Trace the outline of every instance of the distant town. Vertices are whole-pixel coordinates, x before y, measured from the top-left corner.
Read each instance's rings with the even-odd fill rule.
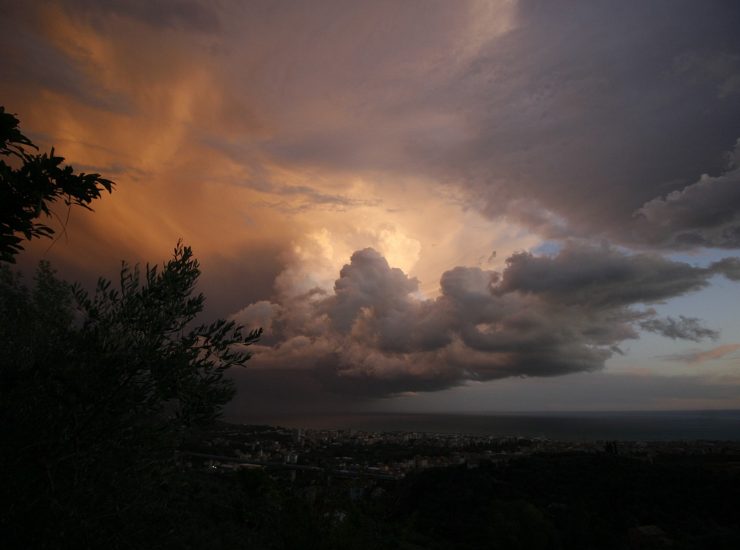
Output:
[[[256,526],[266,525],[269,541],[277,533],[294,541],[305,540],[302,529],[312,529],[319,548],[331,541],[342,541],[338,547],[387,548],[594,548],[633,549],[660,548],[736,548],[740,533],[735,506],[740,485],[740,441],[685,440],[667,441],[560,441],[539,437],[513,437],[408,431],[367,431],[343,429],[305,429],[221,423],[195,436],[179,451],[178,459],[184,471],[210,481],[214,495],[240,494],[242,500],[218,498],[224,514],[239,510]]]
[[[714,456],[731,457],[740,456],[740,441],[559,441],[543,438],[482,436],[478,435],[397,431],[383,432],[331,429],[293,429],[269,426],[236,425],[221,423],[201,439],[190,443],[180,454],[183,464],[216,472],[234,471],[244,469],[263,469],[286,472],[294,481],[297,473],[310,473],[339,478],[400,480],[410,473],[430,468],[461,466],[476,468],[482,463],[503,464],[515,459],[537,454],[551,455],[564,454],[620,455],[648,462],[678,456]],[[740,472],[740,462],[722,460],[722,468]]]

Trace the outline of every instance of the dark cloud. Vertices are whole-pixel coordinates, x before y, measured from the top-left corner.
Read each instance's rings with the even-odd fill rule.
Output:
[[[704,173],[696,183],[662,197],[653,199],[641,207],[636,213],[639,235],[649,242],[677,248],[698,246],[722,248],[740,248],[740,168],[736,168],[714,178]],[[740,158],[737,151],[735,157]]]
[[[236,382],[237,396],[225,408],[226,417],[241,421],[252,421],[255,415],[268,413],[275,414],[319,414],[340,411],[344,412],[368,410],[371,406],[370,399],[360,399],[355,393],[349,397],[326,387],[313,371],[287,368],[279,370],[255,369],[250,367],[241,369],[231,369],[228,375]]]
[[[268,340],[256,348],[255,365],[278,372],[288,367],[312,374],[324,389],[348,395],[382,396],[411,391],[441,390],[471,380],[487,380],[518,376],[553,376],[600,369],[625,340],[637,338],[639,328],[659,333],[670,338],[696,341],[717,336],[717,332],[703,327],[698,319],[685,317],[658,319],[654,310],[637,307],[703,288],[714,274],[732,273],[736,263],[725,260],[704,268],[645,254],[627,254],[608,247],[569,243],[557,256],[544,258],[522,253],[510,257],[502,274],[473,267],[457,267],[443,274],[440,282],[441,296],[432,300],[418,297],[418,281],[393,267],[374,249],[358,250],[342,269],[331,293],[315,292],[297,297],[283,297],[279,303],[258,302],[240,311],[234,318],[251,326],[262,325],[272,330]]]
[[[600,307],[626,305],[634,303],[654,303],[691,291],[698,290],[708,285],[707,271],[685,263],[670,261],[658,255],[641,254],[627,255],[607,246],[597,247],[577,245],[570,243],[555,257],[542,256],[538,257],[528,253],[516,254],[507,260],[507,266],[499,292],[516,291],[550,297],[573,305],[580,304]]]
[[[234,312],[234,294],[249,296],[248,302],[256,302],[273,294],[274,280],[285,267],[284,257],[287,251],[272,242],[265,244],[250,243],[250,246],[232,252],[244,258],[258,258],[260,261],[250,261],[234,262],[231,257],[216,255],[202,259],[202,273],[199,288],[207,298],[203,314],[210,318],[223,318]]]
[[[34,16],[35,10],[19,4],[0,1],[0,45],[4,53],[0,58],[0,70],[8,86],[26,90],[39,91],[49,91],[74,98],[88,105],[120,113],[131,113],[132,106],[126,97],[110,90],[106,90],[87,72],[82,64],[72,59],[44,36],[44,30]]]
[[[237,106],[260,118],[260,139],[213,141],[210,146],[224,150],[235,146],[241,159],[254,155],[279,164],[358,173],[409,175],[462,186],[471,205],[492,217],[504,216],[551,238],[600,237],[631,246],[737,248],[740,244],[740,205],[737,165],[728,167],[727,158],[740,136],[740,4],[725,1],[567,2],[567,6],[534,0],[494,3],[494,15],[476,27],[476,3],[320,2],[250,2],[71,0],[60,3],[65,12],[100,18],[109,26],[129,18],[154,27],[218,33],[205,58],[213,68],[218,88],[239,90],[233,95],[241,98],[217,128],[226,128]],[[10,68],[12,73],[77,96],[90,105],[111,93],[102,94],[54,48],[17,35],[27,45],[13,46],[30,65]],[[267,203],[283,211],[295,212],[313,205],[339,209],[357,207],[363,203],[307,185],[287,186],[281,194],[305,197],[303,204]]]
[[[678,339],[689,340],[698,342],[706,338],[717,339],[719,335],[718,331],[707,328],[703,326],[700,319],[688,317],[680,315],[678,319],[669,316],[663,319],[651,319],[640,323],[640,327],[647,331],[654,332],[666,337],[673,339]]]
[[[707,373],[677,376],[646,375],[644,369],[617,373],[604,370],[599,372],[581,373],[532,381],[513,378],[498,381],[494,384],[470,384],[466,387],[435,395],[418,395],[396,402],[398,409],[419,412],[443,411],[452,407],[457,411],[488,413],[492,411],[552,411],[548,415],[555,414],[559,411],[612,411],[623,410],[644,411],[650,409],[685,410],[692,408],[705,410],[709,408],[722,409],[736,409],[740,392],[740,377],[729,375],[714,375]]]
[[[726,258],[713,263],[712,263],[709,269],[714,272],[724,275],[727,278],[733,281],[740,281],[740,258]]]
[[[572,1],[566,4],[524,0],[496,6],[501,21],[512,11],[511,22],[495,32],[474,34],[473,4],[363,3],[295,3],[268,9],[260,2],[245,8],[240,20],[269,54],[272,63],[248,63],[249,90],[255,89],[263,111],[281,127],[281,132],[260,143],[260,151],[281,163],[363,173],[423,176],[433,181],[462,186],[470,205],[492,217],[504,216],[551,238],[598,237],[628,245],[679,248],[701,246],[738,247],[737,173],[726,162],[740,135],[740,5],[720,0],[699,4],[691,1],[617,2]],[[240,72],[234,76],[240,87],[246,85]],[[271,36],[286,37],[278,45]]]
[[[553,411],[545,414],[551,416],[559,411],[586,410],[590,411],[645,410],[652,408],[673,410],[695,408],[731,409],[737,407],[737,399],[740,392],[740,379],[736,376],[713,376],[702,374],[669,377],[665,376],[647,376],[642,372],[614,373],[605,370],[593,373],[579,373],[539,380],[537,384],[514,378],[498,381],[494,384],[475,384],[443,394],[410,396],[392,403],[382,402],[382,406],[414,412],[440,412],[454,409],[458,415],[461,411],[487,415],[494,411]],[[326,391],[315,378],[296,371],[282,372],[241,369],[232,373],[239,387],[238,395],[227,408],[228,417],[238,422],[290,423],[299,424],[314,415],[355,413],[378,409],[378,401],[364,400],[355,395],[349,397]],[[338,423],[337,416],[325,419],[328,426]],[[439,418],[428,430],[438,430]],[[726,437],[726,431],[717,434],[718,438]],[[707,430],[704,422],[701,429]]]
[[[112,14],[133,19],[154,27],[165,28],[176,28],[204,32],[217,32],[221,27],[218,2],[205,2],[201,0],[68,0],[63,3],[78,12],[89,13]]]
[[[504,215],[552,237],[571,235],[607,237],[623,243],[670,246],[738,246],[737,222],[740,205],[736,171],[718,177],[726,167],[726,156],[740,136],[740,103],[736,83],[740,81],[740,5],[720,1],[698,4],[694,2],[569,2],[566,10],[560,4],[527,0],[520,2],[516,29],[494,40],[447,89],[447,101],[466,100],[459,104],[476,133],[456,151],[436,151],[437,169],[464,178],[477,204],[491,216]],[[656,222],[648,229],[637,223],[635,212]]]

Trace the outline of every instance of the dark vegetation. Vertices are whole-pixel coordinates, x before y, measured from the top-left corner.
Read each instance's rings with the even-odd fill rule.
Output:
[[[91,174],[77,173],[69,166],[62,166],[64,158],[56,156],[53,147],[49,153],[38,154],[36,146],[20,131],[18,119],[0,106],[0,172],[0,262],[14,263],[14,255],[21,251],[23,238],[30,240],[35,237],[51,237],[55,234],[52,228],[39,220],[40,216],[62,218],[51,208],[54,203],[62,203],[67,207],[66,218],[72,206],[79,206],[89,210],[92,201],[101,197],[103,191],[112,192],[113,183],[96,173]]]
[[[301,549],[391,549],[410,550],[433,549],[623,549],[627,548],[736,549],[740,541],[740,520],[736,512],[740,485],[737,475],[706,468],[700,458],[658,465],[631,458],[586,454],[530,456],[504,465],[483,464],[472,470],[465,466],[426,470],[401,481],[379,482],[385,492],[364,491],[358,500],[350,495],[356,481],[333,479],[328,486],[325,479],[302,473],[292,482],[283,474],[254,469],[228,473],[211,473],[196,469],[181,473],[178,482],[161,490],[157,516],[140,515],[139,532],[121,531],[135,547]],[[630,531],[639,525],[658,525],[671,545],[651,544],[636,546],[630,542]],[[155,526],[143,522],[156,517]]]
[[[194,429],[215,419],[234,393],[233,384],[223,376],[229,367],[244,364],[249,358],[247,347],[259,338],[260,330],[242,336],[241,327],[221,319],[209,325],[196,325],[196,317],[203,310],[204,296],[195,291],[200,268],[189,247],[178,244],[171,259],[160,268],[147,266],[143,273],[124,264],[117,285],[100,278],[93,294],[56,278],[49,263],[41,262],[31,289],[5,265],[0,264],[0,477],[4,497],[0,525],[3,547],[126,547],[154,544],[180,528],[182,471],[174,460],[181,441]],[[60,157],[27,153],[36,147],[18,130],[18,120],[0,108],[0,150],[8,162],[0,161],[0,261],[13,262],[24,238],[51,236],[54,232],[37,218],[50,217],[53,204],[86,206],[113,183],[96,175],[76,174]]]
[[[182,472],[174,457],[182,441],[193,430],[213,420],[233,394],[232,383],[223,377],[225,370],[250,358],[246,347],[259,337],[259,331],[243,336],[235,323],[223,321],[191,327],[203,304],[203,295],[193,293],[199,270],[189,248],[178,245],[171,260],[160,270],[148,267],[144,276],[124,266],[118,286],[101,279],[93,295],[57,279],[47,263],[40,266],[31,290],[7,269],[0,270],[0,420],[3,429],[0,483],[7,496],[0,524],[5,540],[17,540],[21,547],[28,547],[30,537],[34,547],[52,546],[83,547],[121,543],[121,547],[163,536],[162,526],[176,518]]]
[[[407,538],[422,548],[615,548],[629,548],[628,532],[633,528],[642,525],[659,525],[675,548],[736,548],[740,541],[740,519],[734,510],[740,494],[740,478],[736,475],[714,472],[695,457],[682,464],[651,464],[644,461],[607,455],[575,455],[535,456],[515,461],[503,467],[485,465],[478,469],[455,468],[427,472],[405,482],[400,489],[393,513]]]
[[[143,272],[124,265],[117,285],[102,279],[93,294],[58,279],[49,265],[42,262],[30,287],[6,266],[0,266],[0,472],[0,545],[4,548],[93,548],[438,549],[453,548],[550,549],[627,548],[629,528],[646,524],[660,525],[675,548],[740,548],[740,478],[731,472],[693,458],[655,464],[608,455],[534,456],[505,464],[430,470],[397,482],[379,482],[378,491],[349,494],[353,480],[336,480],[332,485],[316,474],[301,474],[294,480],[260,470],[213,474],[184,462],[178,452],[186,441],[195,441],[234,393],[224,371],[249,359],[248,346],[259,338],[259,330],[245,335],[231,322],[196,325],[205,298],[195,290],[200,269],[189,248],[178,244],[171,260],[159,268],[147,266]],[[22,249],[22,240],[54,234],[39,218],[52,215],[53,204],[86,206],[114,185],[97,174],[77,174],[56,156],[31,153],[36,147],[18,130],[18,119],[0,110],[0,262],[10,263]]]

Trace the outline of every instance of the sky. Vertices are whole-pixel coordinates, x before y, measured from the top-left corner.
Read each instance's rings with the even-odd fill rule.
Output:
[[[227,411],[235,419],[266,412],[434,411],[439,412],[702,409],[740,408],[740,32],[740,6],[736,1],[622,0],[383,1],[85,0],[0,2],[0,103],[20,118],[23,131],[44,149],[52,147],[79,171],[97,172],[117,182],[114,193],[96,202],[94,214],[75,209],[55,243],[33,241],[18,262],[27,273],[39,259],[49,259],[63,277],[91,285],[100,274],[114,278],[121,262],[163,262],[181,238],[201,261],[206,318],[224,317],[266,332],[246,367],[231,373],[239,391]]]

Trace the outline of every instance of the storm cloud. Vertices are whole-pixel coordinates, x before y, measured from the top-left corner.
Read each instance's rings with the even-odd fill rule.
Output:
[[[372,248],[357,250],[341,270],[331,293],[318,292],[289,297],[279,303],[258,302],[232,316],[236,321],[272,327],[269,345],[256,346],[256,364],[267,370],[297,369],[309,372],[329,391],[377,397],[412,391],[440,390],[472,380],[480,381],[517,376],[545,377],[601,369],[624,341],[638,338],[640,329],[658,333],[669,338],[697,341],[717,337],[717,332],[704,326],[697,318],[662,319],[647,305],[704,288],[712,276],[728,271],[727,263],[698,267],[648,254],[626,254],[610,247],[571,242],[555,256],[537,256],[522,253],[510,257],[502,273],[475,267],[457,267],[442,274],[439,297],[428,300],[418,295],[419,281],[388,265],[385,258]]]
[[[510,32],[490,42],[448,88],[449,98],[466,96],[465,109],[474,132],[457,153],[447,156],[447,168],[463,166],[471,200],[491,216],[505,216],[551,237],[596,236],[627,244],[680,248],[706,246],[737,247],[737,221],[740,210],[736,165],[727,162],[740,135],[740,37],[733,30],[740,22],[740,7],[730,2],[588,2],[568,2],[565,10],[559,2],[519,1],[516,27]]]
[[[733,168],[720,176],[714,177],[704,174],[697,182],[678,191],[674,191],[666,196],[649,201],[636,212],[641,235],[650,242],[677,248],[705,247],[724,248],[740,248],[740,169],[737,164],[740,159],[740,149],[736,149],[732,159]]]

